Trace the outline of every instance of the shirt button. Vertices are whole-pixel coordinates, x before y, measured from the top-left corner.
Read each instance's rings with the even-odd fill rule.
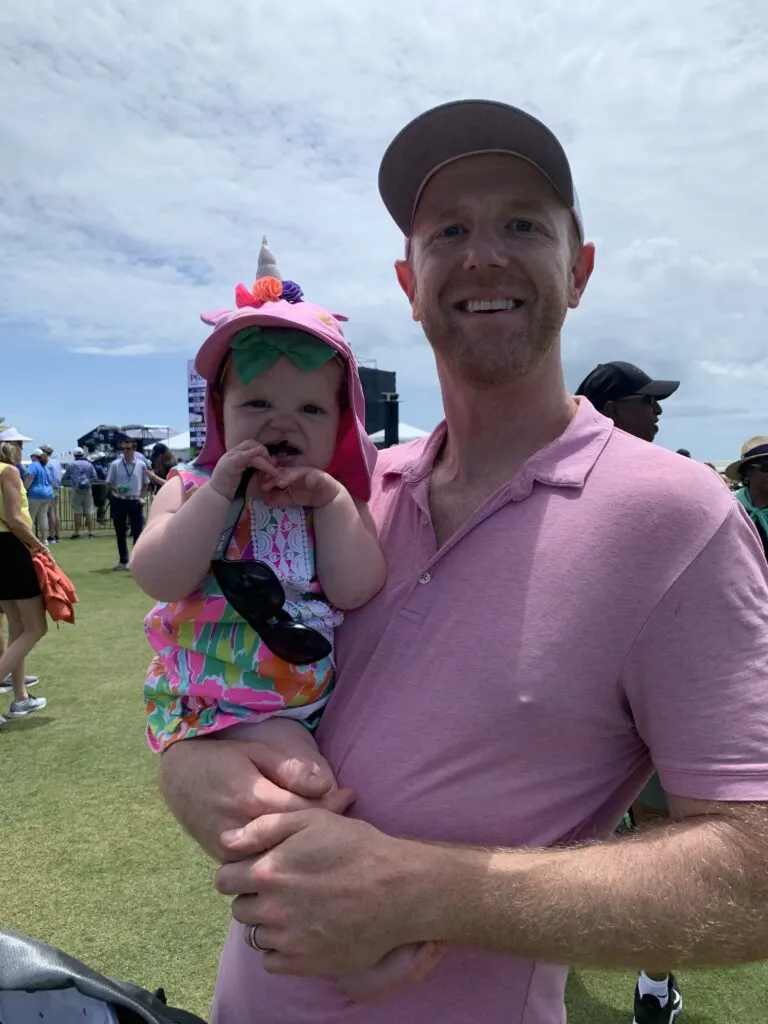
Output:
[[[430,525],[430,520],[428,515],[426,514],[422,514],[421,519],[421,521],[422,525],[426,526]]]
[[[432,578],[431,573],[427,571],[427,572],[423,573],[419,578],[419,583],[423,585],[430,583]]]

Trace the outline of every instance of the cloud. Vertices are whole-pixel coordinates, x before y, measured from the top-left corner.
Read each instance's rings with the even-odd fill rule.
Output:
[[[558,132],[570,154],[590,234],[598,241],[598,266],[583,306],[566,326],[566,369],[573,385],[600,359],[628,357],[656,374],[683,378],[680,399],[710,410],[733,448],[745,426],[729,409],[762,409],[768,282],[768,215],[764,199],[768,138],[763,126],[768,102],[768,14],[762,0],[697,1],[552,0],[546,5],[478,0],[471,6],[431,0],[390,0],[385,6],[336,0],[269,7],[225,0],[215,4],[77,4],[72,0],[7,0],[0,14],[0,94],[0,136],[6,156],[0,167],[0,301],[6,325],[75,352],[135,356],[156,352],[192,352],[204,334],[196,314],[229,303],[235,282],[251,279],[260,235],[266,230],[285,273],[301,282],[307,294],[352,317],[351,334],[360,356],[398,369],[400,387],[436,384],[428,350],[409,316],[390,269],[402,243],[377,198],[377,164],[388,141],[408,119],[431,104],[462,96],[486,96],[518,103],[544,119]]]

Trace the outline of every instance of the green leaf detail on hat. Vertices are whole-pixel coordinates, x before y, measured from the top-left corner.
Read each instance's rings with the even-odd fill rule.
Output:
[[[239,380],[244,384],[248,384],[256,377],[272,368],[281,356],[287,356],[302,372],[310,372],[317,369],[335,357],[335,349],[308,333],[297,329],[253,326],[238,332],[230,342],[233,363]]]

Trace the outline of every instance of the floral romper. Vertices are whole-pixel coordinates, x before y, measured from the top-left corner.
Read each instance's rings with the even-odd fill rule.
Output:
[[[277,715],[295,718],[313,727],[334,683],[333,652],[321,661],[301,666],[290,664],[274,655],[224,598],[210,569],[199,588],[182,601],[157,603],[144,619],[147,638],[156,654],[149,667],[144,686],[148,742],[153,751],[162,751],[175,741],[211,733],[243,721],[258,722]],[[260,560],[268,564],[280,579],[286,594],[285,609],[297,620],[321,632],[331,642],[344,615],[326,602],[316,575],[311,510],[300,507],[273,509],[251,498],[239,522],[226,556],[230,559]],[[168,477],[179,475],[187,495],[210,478],[210,473],[198,466],[176,467]]]

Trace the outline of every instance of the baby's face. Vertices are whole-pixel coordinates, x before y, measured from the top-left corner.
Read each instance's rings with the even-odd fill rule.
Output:
[[[316,370],[304,372],[283,355],[270,369],[247,384],[240,383],[231,363],[223,379],[222,413],[225,444],[228,450],[246,440],[255,439],[269,448],[280,445],[276,455],[277,464],[309,466],[324,470],[330,463],[335,449],[340,416],[339,398],[344,372],[339,360],[332,360]]]

